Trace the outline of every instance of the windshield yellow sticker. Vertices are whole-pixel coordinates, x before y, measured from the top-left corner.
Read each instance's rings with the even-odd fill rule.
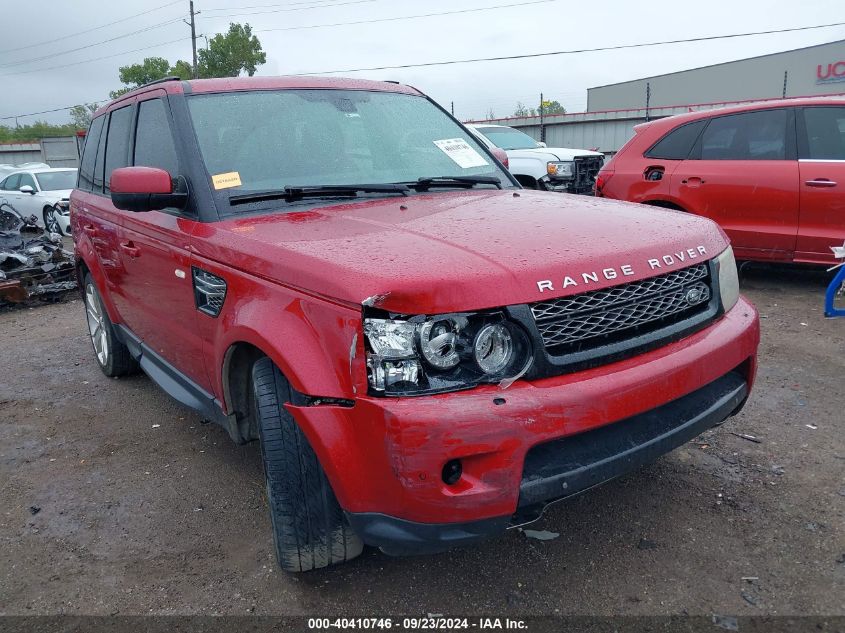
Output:
[[[212,182],[215,189],[217,190],[234,187],[241,186],[241,181],[239,172],[229,172],[212,176]]]

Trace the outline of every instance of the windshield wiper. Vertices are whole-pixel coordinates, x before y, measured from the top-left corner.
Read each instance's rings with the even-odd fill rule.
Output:
[[[502,189],[501,179],[494,176],[442,176],[438,177],[430,177],[420,178],[415,182],[401,183],[417,191],[425,191],[433,187],[456,187],[471,188],[479,184],[495,185],[498,189]]]
[[[410,190],[407,185],[387,183],[385,184],[360,184],[338,185],[298,186],[286,186],[282,189],[238,194],[230,196],[229,202],[234,205],[260,201],[282,199],[290,202],[307,198],[356,197],[358,193],[400,193],[407,196]]]

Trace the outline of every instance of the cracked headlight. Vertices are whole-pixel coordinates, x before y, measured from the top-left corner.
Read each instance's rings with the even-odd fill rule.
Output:
[[[725,312],[735,306],[739,299],[739,283],[736,263],[733,252],[732,247],[728,246],[726,250],[716,258],[718,268],[719,284],[722,305]]]
[[[551,162],[547,163],[547,172],[550,177],[554,178],[569,179],[574,176],[574,161],[566,161],[564,162]]]
[[[418,316],[403,318],[364,318],[364,329],[367,345],[367,368],[369,385],[374,392],[390,395],[414,395],[434,393],[470,388],[479,384],[497,382],[521,375],[527,370],[532,360],[531,347],[528,337],[519,326],[505,319],[502,313],[485,314],[456,314],[426,317]]]

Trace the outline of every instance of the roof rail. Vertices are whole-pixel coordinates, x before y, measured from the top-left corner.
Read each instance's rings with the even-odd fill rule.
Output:
[[[152,81],[137,87],[140,88],[144,88],[153,85],[166,82],[175,81],[182,81],[182,78],[177,76],[170,76]]]

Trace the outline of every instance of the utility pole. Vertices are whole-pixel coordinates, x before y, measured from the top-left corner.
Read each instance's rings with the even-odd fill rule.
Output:
[[[650,116],[649,112],[650,104],[650,97],[651,93],[650,88],[650,82],[647,82],[646,89],[645,118],[646,122],[650,121]]]
[[[546,142],[546,136],[544,122],[544,96],[541,92],[540,97],[539,113],[540,121],[540,142]]]
[[[192,47],[193,61],[192,72],[194,80],[198,78],[197,46],[196,42],[197,38],[196,31],[195,18],[200,12],[194,12],[194,4],[193,0],[190,0],[189,4],[190,18],[190,22],[182,21],[190,26],[191,31]]]
[[[454,118],[454,101],[451,101],[451,113]]]
[[[784,74],[783,89],[782,94],[783,98],[786,98],[787,94],[788,72],[789,71],[785,71]]]

